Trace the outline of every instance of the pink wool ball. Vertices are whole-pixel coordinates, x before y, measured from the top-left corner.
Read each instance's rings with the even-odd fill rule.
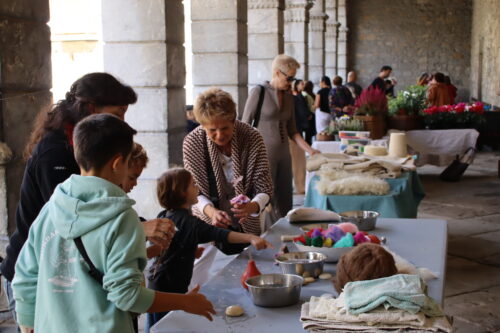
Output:
[[[344,222],[346,223],[341,223],[337,226],[345,232],[354,234],[359,231],[357,226],[352,223],[348,222]]]
[[[370,242],[370,239],[361,232],[357,232],[354,236],[355,245],[362,244],[360,243]]]

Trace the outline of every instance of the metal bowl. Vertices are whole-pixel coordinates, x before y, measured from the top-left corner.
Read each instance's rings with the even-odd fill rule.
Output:
[[[300,276],[288,274],[265,274],[248,278],[245,282],[248,287],[251,299],[255,305],[265,307],[282,307],[292,305],[298,302],[300,295],[302,285],[304,280]]]
[[[340,213],[341,222],[350,222],[356,225],[360,231],[369,231],[375,229],[376,221],[380,214],[374,211],[363,211],[349,211]]]
[[[323,271],[324,262],[327,258],[325,255],[318,252],[290,252],[280,256],[276,259],[284,274],[295,274],[304,277],[312,277],[317,278]]]

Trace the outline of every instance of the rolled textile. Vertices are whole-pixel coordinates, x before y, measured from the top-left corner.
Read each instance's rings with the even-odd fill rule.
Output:
[[[389,145],[389,154],[390,156],[399,157],[405,157],[408,155],[407,146],[406,133],[391,133]]]

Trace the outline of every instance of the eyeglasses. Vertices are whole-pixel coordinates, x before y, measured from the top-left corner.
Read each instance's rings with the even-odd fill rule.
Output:
[[[281,74],[282,74],[287,78],[285,79],[289,82],[292,82],[296,80],[297,79],[293,76],[288,76],[287,74],[280,70]]]

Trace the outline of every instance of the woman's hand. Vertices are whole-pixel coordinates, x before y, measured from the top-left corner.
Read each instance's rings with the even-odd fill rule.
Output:
[[[164,218],[156,218],[158,219],[149,220],[142,223],[143,228],[147,238],[149,240],[154,244],[158,245],[162,250],[168,248],[175,233],[175,224],[170,219]]]
[[[274,246],[263,238],[257,236],[253,236],[251,239],[250,243],[258,250],[260,250],[268,248],[274,248]]]
[[[212,315],[216,315],[213,305],[203,294],[199,293],[200,286],[196,285],[193,289],[186,293],[186,296],[189,296],[189,300],[186,304],[186,306],[183,310],[190,313],[206,317],[208,320],[212,321]]]
[[[320,151],[316,149],[311,148],[310,152],[309,153],[310,155],[321,154],[321,151]]]
[[[231,218],[229,214],[210,205],[211,206],[207,206],[205,210],[205,214],[211,219],[211,224],[217,227],[224,228],[228,228],[232,223]]]
[[[257,202],[247,202],[249,203],[241,204],[234,204],[232,209],[231,210],[234,214],[235,217],[238,218],[240,223],[245,221],[250,215],[254,214],[258,214],[260,211],[260,207]]]

